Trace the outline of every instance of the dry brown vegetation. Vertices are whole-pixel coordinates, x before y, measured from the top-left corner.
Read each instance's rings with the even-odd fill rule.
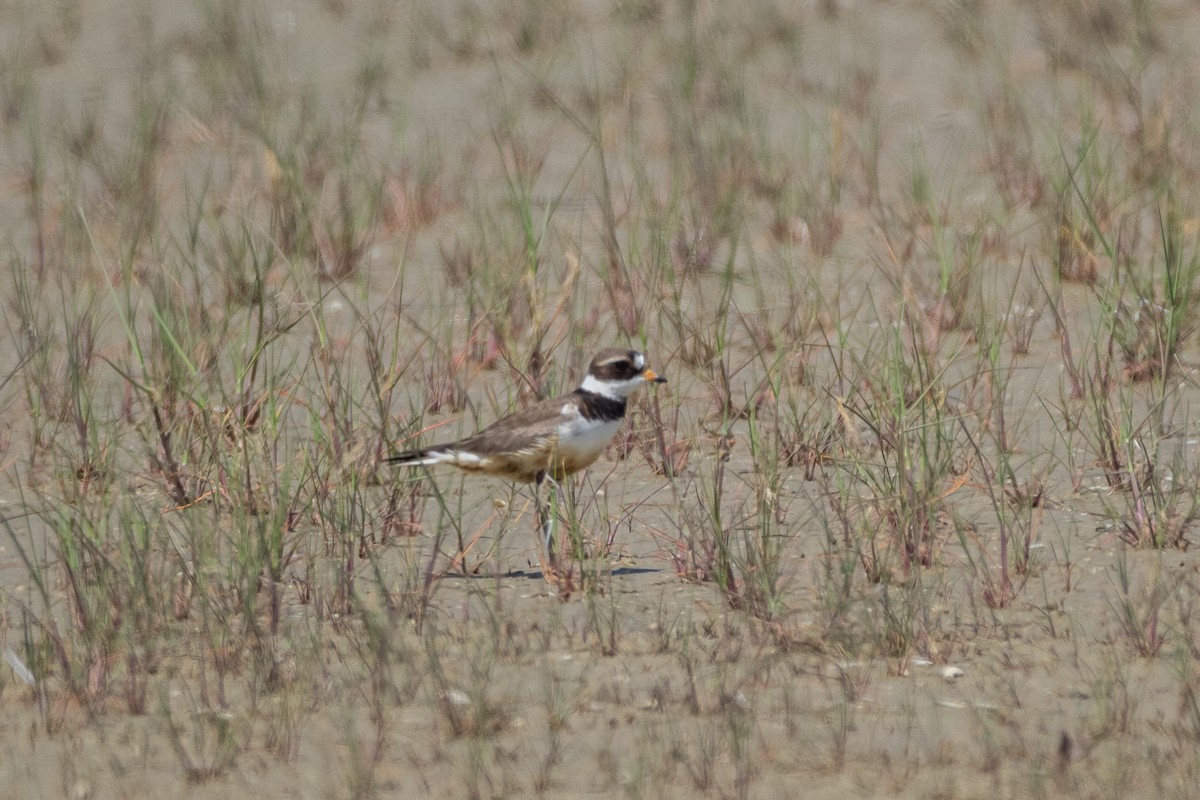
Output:
[[[0,787],[18,797],[562,797],[1193,797],[1200,778],[1200,564],[1190,548],[1198,509],[1196,283],[1200,265],[1200,150],[1194,43],[1200,39],[1200,6],[1165,2],[571,2],[18,2],[0,3],[0,196],[6,345],[0,358],[0,743]],[[566,562],[558,587],[540,579],[529,491],[447,472],[395,474],[378,463],[390,451],[476,429],[517,404],[572,387],[593,352],[612,343],[639,346],[671,383],[638,400],[626,433],[557,503]]]

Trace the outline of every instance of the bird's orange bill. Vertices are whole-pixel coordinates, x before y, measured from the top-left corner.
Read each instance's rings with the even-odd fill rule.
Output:
[[[667,383],[667,378],[658,375],[650,369],[646,369],[643,376],[647,382],[654,383]]]

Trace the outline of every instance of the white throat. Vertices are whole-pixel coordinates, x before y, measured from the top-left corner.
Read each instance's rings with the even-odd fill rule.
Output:
[[[602,381],[589,374],[584,379],[580,387],[581,390],[615,400],[624,400],[645,383],[645,378],[640,375],[624,381],[614,382]]]

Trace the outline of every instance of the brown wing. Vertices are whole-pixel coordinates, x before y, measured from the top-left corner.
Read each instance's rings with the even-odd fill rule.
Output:
[[[387,462],[404,465],[447,463],[468,471],[478,471],[518,481],[534,482],[538,475],[549,470],[557,444],[559,425],[563,419],[562,408],[569,400],[568,396],[536,403],[501,419],[470,437],[461,440],[403,453],[390,457]]]
[[[477,433],[448,447],[467,450],[483,455],[521,451],[539,451],[552,449],[556,443],[558,426],[562,419],[561,409],[568,399],[564,397],[541,401],[500,419]]]

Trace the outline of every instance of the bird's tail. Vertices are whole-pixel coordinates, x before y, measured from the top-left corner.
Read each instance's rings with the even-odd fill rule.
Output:
[[[426,448],[421,450],[413,450],[404,452],[384,458],[384,463],[400,466],[413,466],[430,465],[438,463],[443,460]]]
[[[408,451],[385,458],[384,463],[400,466],[430,466],[438,464],[449,464],[468,471],[474,471],[485,468],[487,464],[487,459],[477,453],[451,445],[447,446]]]

